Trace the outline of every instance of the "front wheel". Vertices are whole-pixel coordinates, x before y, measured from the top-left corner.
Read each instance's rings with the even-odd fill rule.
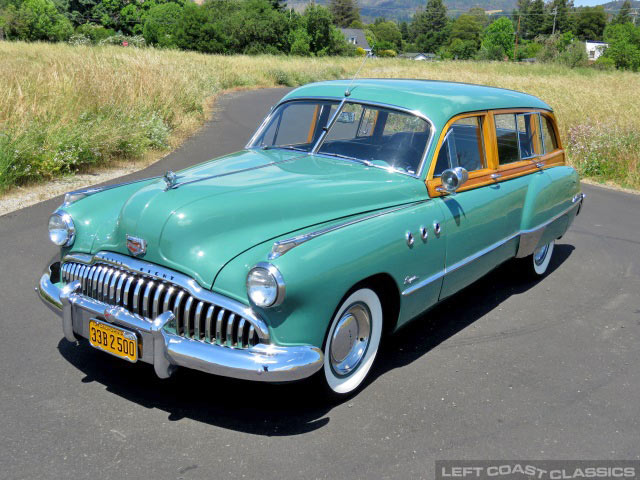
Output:
[[[361,288],[350,294],[340,306],[332,321],[325,344],[324,353],[324,377],[328,388],[334,393],[340,395],[350,394],[359,388],[365,379],[373,364],[379,347],[382,334],[382,324],[383,320],[382,307],[379,297],[373,290],[366,288]]]

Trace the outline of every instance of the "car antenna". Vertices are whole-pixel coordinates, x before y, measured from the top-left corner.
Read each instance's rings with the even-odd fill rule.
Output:
[[[353,83],[358,76],[358,75],[366,62],[366,61],[370,54],[366,54],[360,66],[351,80],[344,94],[345,97],[349,97],[351,94],[351,88]]]

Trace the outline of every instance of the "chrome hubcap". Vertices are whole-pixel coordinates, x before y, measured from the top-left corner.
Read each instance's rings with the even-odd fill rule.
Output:
[[[549,244],[547,244],[540,247],[534,251],[534,261],[536,265],[540,266],[544,261],[547,254],[549,248]]]
[[[344,376],[348,375],[356,369],[363,359],[370,341],[371,329],[371,315],[369,310],[365,304],[361,303],[355,303],[346,310],[338,322],[331,339],[330,352],[331,367],[337,375]]]

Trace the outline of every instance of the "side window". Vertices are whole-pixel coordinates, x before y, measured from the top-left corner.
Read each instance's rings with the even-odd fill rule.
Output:
[[[357,136],[357,132],[364,110],[363,106],[358,104],[345,104],[328,136],[328,140],[350,140]]]
[[[519,144],[520,148],[520,160],[529,159],[538,156],[542,154],[541,147],[539,126],[540,124],[540,117],[538,113],[525,113],[516,115],[517,120]]]
[[[469,172],[486,168],[487,164],[482,131],[483,116],[472,116],[463,118],[458,120],[450,126],[439,152],[434,173],[434,176],[440,176],[445,169],[460,166],[464,168]]]
[[[540,115],[537,113],[530,113],[514,114],[510,113],[508,114],[498,114],[494,115],[498,150],[498,157],[499,165],[504,165],[522,160],[531,159],[543,154],[542,149],[542,144],[540,136]]]
[[[498,156],[499,164],[501,165],[519,161],[520,159],[518,148],[518,134],[516,128],[515,114],[498,114],[494,116],[498,151]]]
[[[377,120],[379,112],[378,110],[370,109],[365,108],[365,110],[360,120],[360,124],[358,128],[357,136],[361,137],[372,136]]]
[[[545,153],[549,153],[557,149],[558,145],[555,133],[551,119],[543,115],[541,125],[542,123],[542,134],[544,146]]]

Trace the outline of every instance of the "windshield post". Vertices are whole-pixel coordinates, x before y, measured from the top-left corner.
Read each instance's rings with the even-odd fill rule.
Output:
[[[323,129],[321,134],[313,147],[310,152],[312,155],[316,153],[320,147],[329,130],[331,129],[342,109],[346,101],[346,96],[341,101],[329,122]]]

